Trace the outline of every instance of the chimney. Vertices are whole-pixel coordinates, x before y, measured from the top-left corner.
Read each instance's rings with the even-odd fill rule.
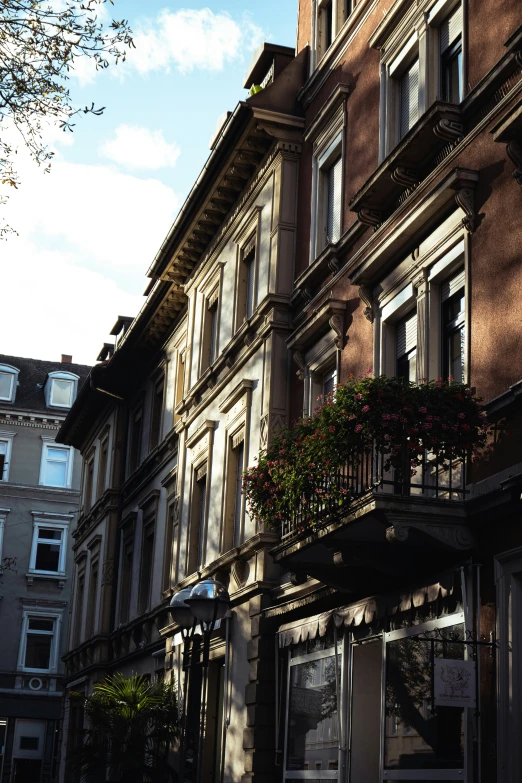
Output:
[[[72,363],[72,355],[62,354],[61,357],[61,363]]]

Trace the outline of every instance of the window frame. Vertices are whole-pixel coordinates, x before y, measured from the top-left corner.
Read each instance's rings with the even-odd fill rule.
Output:
[[[469,374],[469,348],[470,308],[468,275],[469,239],[460,222],[458,214],[454,213],[450,218],[428,235],[415,251],[417,255],[415,267],[411,266],[411,253],[392,270],[390,274],[379,283],[380,294],[376,296],[378,304],[374,321],[374,365],[376,374],[396,375],[395,336],[395,326],[413,307],[417,307],[416,382],[426,379],[434,380],[443,376],[443,330],[441,300],[442,285],[459,270],[464,267],[464,345],[462,383],[467,383]],[[401,269],[406,268],[406,275]]]
[[[60,577],[65,579],[66,573],[67,545],[67,539],[69,526],[69,522],[50,519],[43,519],[36,517],[33,521],[33,531],[28,573],[33,576]],[[36,568],[37,552],[39,543],[50,543],[56,545],[56,539],[40,539],[39,531],[46,529],[60,529],[62,532],[62,537],[60,541],[59,567],[57,571],[49,571]]]
[[[313,259],[317,258],[330,244],[336,244],[343,232],[343,213],[344,171],[343,134],[342,130],[336,133],[322,154],[314,156],[313,199],[314,209],[313,213],[315,217]],[[341,191],[339,225],[339,236],[334,240],[328,241],[327,231],[328,209],[328,196],[330,172],[339,159],[341,167]]]
[[[150,413],[149,436],[149,452],[156,448],[162,442],[165,402],[166,380],[165,373],[161,370],[159,374],[154,380],[151,385],[151,398]],[[161,401],[158,407],[158,400],[161,396]],[[161,395],[158,394],[158,390],[161,390]]]
[[[144,410],[142,401],[132,409],[129,425],[128,463],[128,469],[127,478],[137,471],[142,462],[144,426]],[[139,418],[139,437],[135,438],[136,432],[134,428]]]
[[[345,726],[345,720],[349,706],[350,696],[347,692],[348,669],[351,652],[347,632],[338,638],[334,639],[334,645],[328,648],[293,657],[291,656],[292,647],[290,646],[287,651],[285,708],[284,717],[284,741],[282,775],[283,783],[294,780],[304,780],[312,778],[318,780],[329,780],[340,781],[343,774],[344,751],[339,747],[340,739],[338,737],[338,768],[334,770],[287,770],[287,761],[289,730],[289,709],[290,699],[291,669],[295,666],[331,657],[335,658],[335,643],[341,648],[338,654],[340,658],[340,667],[339,688],[340,704],[337,704],[337,715],[341,717],[340,721],[343,730]]]
[[[110,462],[110,453],[109,449],[110,437],[110,430],[108,427],[107,429],[100,439],[98,460],[96,482],[96,498],[99,499],[104,493],[107,487],[107,474]],[[103,456],[105,453],[105,459]]]
[[[79,376],[71,372],[58,370],[49,373],[47,379],[44,389],[46,402],[47,407],[52,408],[70,409],[74,403],[77,395]],[[70,404],[59,403],[53,402],[54,381],[58,380],[67,381],[72,384],[71,393],[71,400]]]
[[[0,475],[0,483],[7,483],[9,480],[10,469],[12,454],[13,441],[17,433],[0,430],[0,443],[6,443],[6,451],[4,457],[2,475]]]
[[[415,58],[419,57],[418,122],[433,103],[438,100],[443,100],[442,69],[442,58],[440,50],[440,27],[460,5],[461,12],[461,42],[462,54],[460,78],[461,90],[460,103],[465,98],[466,75],[465,54],[467,46],[467,38],[464,23],[463,5],[466,0],[422,0],[418,4],[414,5],[402,20],[386,33],[379,33],[370,40],[370,45],[381,51],[381,84],[380,88],[381,100],[379,142],[379,164],[388,156],[407,134],[400,134],[400,79]]]
[[[4,374],[10,376],[11,382],[9,393],[9,395],[4,397],[0,397],[0,404],[10,403],[14,403],[16,396],[16,392],[18,381],[19,369],[13,366],[5,364],[0,364],[0,374]]]
[[[48,674],[57,672],[59,647],[60,627],[62,617],[62,613],[57,611],[42,611],[26,609],[22,611],[22,626],[20,640],[17,670],[23,672],[33,673],[37,674],[44,673]],[[30,634],[29,623],[30,619],[53,620],[53,632],[37,631],[33,633],[48,636],[52,636],[49,658],[49,665],[46,669],[29,667],[25,666],[25,661],[27,650],[27,641],[28,631]]]
[[[54,438],[50,438],[41,436],[43,442],[40,468],[39,485],[59,489],[70,489],[72,482],[74,455],[74,448],[71,446],[66,446],[62,444],[57,444]],[[66,480],[64,485],[50,484],[44,482],[45,475],[45,471],[48,459],[46,455],[49,448],[56,449],[67,453],[66,472]]]
[[[156,545],[156,534],[157,530],[156,519],[156,507],[155,509],[144,518],[142,526],[141,542],[140,563],[138,591],[138,601],[137,612],[139,616],[146,613],[151,609],[152,595],[152,590],[154,578],[154,561]],[[144,558],[146,551],[146,540],[152,537],[152,543],[150,551],[150,562],[148,565],[147,582],[144,578]]]
[[[120,562],[118,592],[118,614],[119,624],[123,625],[129,622],[131,617],[132,603],[132,576],[135,560],[136,549],[135,530],[135,514],[131,519],[123,521],[121,530],[122,542],[120,556]],[[128,589],[125,593],[124,586],[125,588],[124,578],[127,574],[125,567],[126,563],[130,563],[130,570],[128,582]],[[129,558],[125,559],[128,554]]]
[[[353,12],[355,4],[354,0],[315,0],[312,4],[312,35],[313,45],[311,55],[311,69],[312,71],[319,67],[331,48],[347,20]],[[330,23],[330,40],[324,40],[325,32],[325,27],[328,21],[327,16],[328,8],[331,8]]]

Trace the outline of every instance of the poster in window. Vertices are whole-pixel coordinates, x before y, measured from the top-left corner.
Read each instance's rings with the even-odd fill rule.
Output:
[[[435,660],[434,669],[434,693],[436,706],[475,707],[476,701],[475,686],[476,682],[475,669],[475,661],[469,660],[447,659],[440,658]]]

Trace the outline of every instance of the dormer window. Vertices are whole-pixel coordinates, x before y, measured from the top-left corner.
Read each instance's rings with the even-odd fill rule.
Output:
[[[49,374],[45,389],[46,403],[48,407],[53,407],[70,408],[76,397],[79,376],[68,372],[56,371]]]
[[[13,366],[0,364],[0,402],[6,402],[13,403],[15,399],[18,376],[19,370]]]

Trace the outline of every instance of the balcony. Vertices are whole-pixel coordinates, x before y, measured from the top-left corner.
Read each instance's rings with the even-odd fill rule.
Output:
[[[245,473],[244,486],[250,512],[267,527],[278,527],[281,538],[271,554],[284,570],[292,572],[297,583],[310,575],[335,588],[351,591],[363,588],[370,593],[441,568],[450,567],[467,558],[475,545],[466,521],[466,470],[472,454],[477,459],[487,448],[487,422],[480,402],[465,385],[440,380],[416,385],[401,378],[371,377],[350,380],[330,393],[314,413],[274,439],[267,452],[260,455],[257,465]]]
[[[436,454],[423,454],[421,468],[406,481],[397,479],[394,471],[386,468],[386,457],[375,446],[356,455],[332,477],[319,484],[314,492],[289,509],[281,521],[281,543],[271,551],[276,561],[295,574],[297,579],[312,576],[336,588],[350,591],[366,584],[369,591],[422,572],[448,566],[465,557],[474,547],[473,537],[466,524],[464,502],[466,495],[466,465],[463,459],[450,460],[446,470],[436,466]]]

